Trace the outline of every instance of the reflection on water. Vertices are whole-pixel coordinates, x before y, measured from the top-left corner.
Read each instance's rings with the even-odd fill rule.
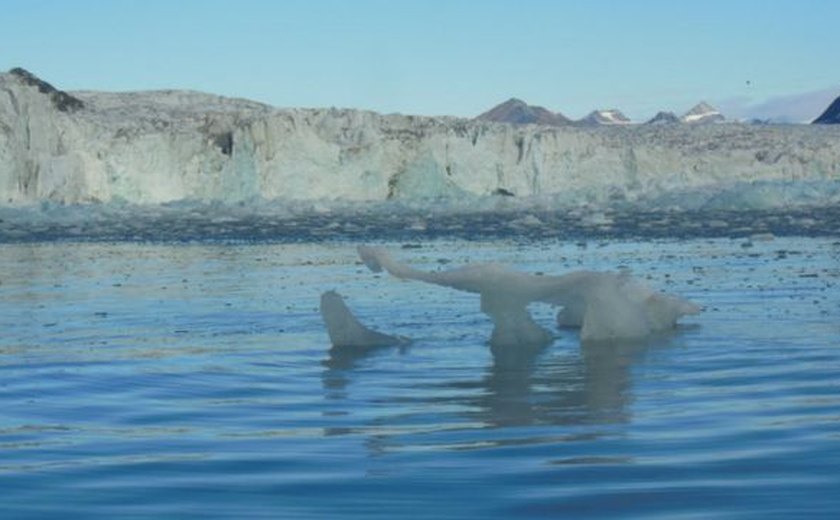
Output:
[[[425,379],[405,390],[413,397],[398,396],[388,397],[376,403],[383,411],[366,424],[353,428],[325,428],[326,435],[366,432],[368,442],[379,446],[390,436],[380,427],[390,420],[383,415],[400,410],[449,409],[458,410],[459,419],[454,422],[454,428],[480,428],[488,431],[501,428],[536,426],[567,426],[621,423],[629,420],[628,403],[632,401],[633,366],[652,348],[664,348],[672,343],[673,338],[659,337],[645,342],[617,342],[571,346],[555,344],[541,349],[493,349],[491,358],[483,373],[471,370],[458,372],[465,377],[445,378],[436,382]],[[323,362],[322,384],[326,399],[334,403],[353,399],[353,383],[363,384],[364,370],[376,364],[376,358],[387,353],[391,349],[340,349],[332,348]],[[509,444],[510,440],[484,438],[472,448]],[[434,429],[440,425],[423,424],[406,431],[419,432]],[[421,342],[413,347],[416,353],[424,347]],[[517,439],[520,444],[537,439]],[[403,433],[407,430],[395,430],[394,434]]]
[[[404,353],[408,351],[409,347],[406,345],[398,347],[374,347],[370,348],[360,347],[331,347],[328,352],[328,357],[321,363],[326,369],[322,376],[323,387],[327,392],[327,397],[333,399],[345,396],[342,391],[347,387],[351,380],[352,370],[358,366],[360,362],[383,352],[395,348]]]
[[[497,356],[482,381],[487,391],[476,401],[483,423],[494,426],[528,426],[536,424],[575,424],[617,422],[625,420],[625,405],[629,400],[631,364],[634,356],[642,347],[638,345],[616,344],[594,346],[583,344],[580,349],[547,359],[541,364],[535,356],[512,363]]]

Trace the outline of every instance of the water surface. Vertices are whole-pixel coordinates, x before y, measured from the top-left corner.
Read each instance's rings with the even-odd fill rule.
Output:
[[[697,301],[706,311],[687,320],[674,334],[642,344],[581,346],[575,332],[563,331],[543,353],[494,358],[486,344],[492,326],[473,295],[371,274],[360,264],[348,242],[277,244],[17,243],[0,246],[0,510],[5,518],[256,517],[277,518],[535,518],[623,516],[675,518],[833,517],[840,506],[840,244],[835,239],[791,237],[765,241],[736,239],[565,241],[556,239],[419,242],[420,248],[389,243],[397,255],[426,269],[447,268],[468,261],[500,261],[525,270],[557,274],[576,269],[629,269],[655,286]],[[339,355],[331,350],[317,310],[320,293],[336,288],[366,325],[416,339],[409,347],[383,349],[366,356]],[[551,327],[554,309],[533,306],[538,321]]]

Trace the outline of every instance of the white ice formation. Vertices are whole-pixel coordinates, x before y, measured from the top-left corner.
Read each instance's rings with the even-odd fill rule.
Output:
[[[327,291],[321,295],[320,304],[320,311],[325,324],[332,345],[337,348],[360,350],[404,344],[410,342],[407,338],[380,333],[365,326],[353,315],[340,294],[335,291]]]
[[[697,200],[695,193],[760,186],[772,195],[757,197],[757,205],[795,204],[803,198],[812,203],[835,203],[840,196],[840,127],[833,125],[635,125],[577,126],[516,125],[446,117],[421,117],[343,109],[280,109],[249,101],[186,91],[166,91],[122,93],[70,92],[69,96],[82,104],[68,106],[19,74],[0,74],[0,205],[102,203],[157,204],[179,201],[236,204],[276,200],[377,201],[392,199],[468,198],[503,193],[523,197],[546,197],[561,205],[632,203],[679,205]]]
[[[514,271],[498,264],[474,264],[447,271],[433,272],[422,271],[396,261],[383,249],[360,245],[358,251],[364,263],[374,272],[385,271],[398,278],[422,281],[480,295],[481,310],[493,319],[494,325],[490,343],[495,348],[546,344],[553,335],[534,321],[526,307],[532,302],[543,302],[563,307],[556,318],[560,327],[580,327],[581,342],[602,342],[644,339],[656,333],[673,329],[681,316],[699,313],[701,309],[695,304],[682,298],[657,292],[625,273],[578,271],[558,276],[536,275]]]

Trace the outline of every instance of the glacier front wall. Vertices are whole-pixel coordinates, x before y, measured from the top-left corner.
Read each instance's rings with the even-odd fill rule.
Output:
[[[501,190],[520,196],[552,196],[575,203],[633,200],[674,192],[740,183],[806,181],[840,183],[840,127],[817,125],[762,126],[737,124],[600,127],[596,128],[515,126],[447,118],[383,115],[365,111],[328,109],[277,109],[251,102],[178,91],[121,94],[75,93],[86,105],[75,113],[58,110],[45,95],[8,74],[0,75],[0,200],[3,205],[31,204],[46,200],[62,203],[119,202],[154,204],[182,200],[237,202],[259,199],[312,200],[316,199],[383,200],[391,198],[460,197],[492,194]]]

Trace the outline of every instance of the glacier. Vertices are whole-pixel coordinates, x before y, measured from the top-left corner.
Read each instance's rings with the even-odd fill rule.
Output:
[[[753,125],[734,123],[703,125],[623,125],[592,127],[525,125],[518,126],[452,117],[426,117],[345,109],[278,108],[246,100],[178,90],[116,93],[81,91],[68,94],[82,106],[63,111],[54,98],[18,74],[0,73],[0,206],[128,204],[146,206],[188,201],[204,204],[251,205],[266,201],[319,201],[325,204],[382,201],[454,201],[460,204],[502,194],[559,207],[588,205],[693,208],[709,205],[735,208],[771,208],[801,205],[826,206],[840,203],[840,127],[829,125]]]

